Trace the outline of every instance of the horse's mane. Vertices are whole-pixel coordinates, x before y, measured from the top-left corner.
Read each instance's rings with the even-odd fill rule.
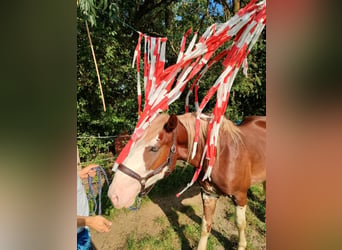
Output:
[[[219,142],[220,138],[227,138],[225,139],[231,138],[231,139],[235,145],[243,144],[241,137],[241,133],[240,129],[229,120],[224,118],[222,123],[221,123],[218,140],[218,151],[219,149]],[[191,155],[195,136],[196,113],[186,113],[177,117],[181,123],[185,128],[187,132],[188,138],[188,161]],[[151,140],[155,135],[158,130],[159,125],[164,123],[168,121],[169,115],[166,113],[160,113],[150,126],[150,131],[154,131],[152,133],[148,133],[143,136],[144,140]],[[203,115],[200,120],[200,130],[199,135],[198,148],[204,148],[206,142],[207,136],[208,125],[210,118]]]
[[[179,120],[185,128],[187,132],[188,136],[188,161],[191,154],[195,135],[196,113],[189,113],[182,115],[178,116]],[[241,144],[242,142],[240,129],[229,120],[225,118],[221,124],[219,134],[218,141],[219,143],[220,138],[228,138],[229,135],[235,145]],[[208,125],[209,121],[209,118],[202,118],[201,116],[200,122],[200,126],[199,139],[198,146],[203,148],[206,142]]]

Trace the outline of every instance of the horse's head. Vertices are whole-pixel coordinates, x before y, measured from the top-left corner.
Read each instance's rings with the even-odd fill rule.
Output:
[[[137,195],[145,192],[151,188],[159,180],[163,178],[174,170],[176,161],[182,153],[182,149],[177,142],[177,135],[178,131],[177,127],[178,123],[178,119],[176,115],[172,115],[170,116],[163,114],[157,117],[146,130],[143,136],[135,142],[125,160],[120,164],[112,182],[109,188],[108,195],[115,208],[129,207],[133,204]]]

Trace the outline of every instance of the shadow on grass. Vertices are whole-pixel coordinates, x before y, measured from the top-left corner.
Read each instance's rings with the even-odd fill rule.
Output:
[[[263,200],[258,197],[250,188],[247,193],[248,201],[248,205],[250,209],[259,220],[265,223],[266,221],[266,201],[264,198]]]
[[[177,167],[171,175],[164,179],[159,181],[148,195],[149,199],[160,207],[163,211],[172,227],[178,236],[181,242],[181,249],[193,249],[197,248],[197,245],[200,238],[200,231],[195,240],[189,239],[185,234],[185,225],[179,224],[179,216],[178,212],[183,214],[189,218],[201,227],[202,218],[196,214],[192,206],[190,205],[182,205],[182,200],[193,197],[200,194],[200,187],[197,183],[178,198],[176,197],[176,193],[183,189],[192,178],[194,169],[190,166],[185,167]],[[110,216],[112,211],[114,210],[110,200],[107,195],[108,186],[105,182],[102,187],[101,203],[102,207],[102,215]],[[221,232],[211,229],[211,235],[216,238],[221,245],[226,249],[231,249],[236,247],[236,243],[229,240],[225,234],[224,236]],[[107,174],[110,184],[114,175],[110,170],[106,169]],[[97,193],[97,187],[95,187],[95,193]],[[98,202],[98,195],[96,199]]]
[[[185,226],[179,224],[179,216],[177,212],[184,214],[201,227],[202,218],[197,215],[196,214],[192,206],[188,205],[182,205],[182,200],[193,197],[200,193],[200,186],[196,184],[184,193],[177,199],[176,195],[179,191],[186,186],[193,176],[193,168],[189,166],[184,169],[182,168],[178,168],[167,178],[158,182],[150,193],[149,198],[162,209],[171,225],[178,235],[181,241],[181,249],[192,249],[197,248],[198,241],[196,242],[192,242],[185,236]],[[219,232],[212,229],[210,234],[213,236],[223,245],[225,249],[231,249],[235,244],[234,242],[230,242],[226,236]],[[200,237],[200,233],[199,231],[197,238],[198,240]]]

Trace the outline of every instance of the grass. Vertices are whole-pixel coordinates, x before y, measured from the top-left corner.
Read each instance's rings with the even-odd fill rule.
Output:
[[[190,206],[188,205],[183,207],[179,210],[174,210],[170,215],[156,217],[153,221],[157,227],[161,228],[161,232],[156,235],[146,235],[143,237],[137,236],[137,231],[130,233],[127,238],[126,244],[124,248],[132,250],[139,249],[151,249],[155,250],[162,249],[191,249],[196,248],[200,238],[201,230],[201,224],[192,220],[185,224],[178,224],[180,216],[185,216],[192,218],[197,214],[201,214],[202,208],[194,205]],[[262,185],[256,185],[251,187],[248,193],[248,207],[246,211],[247,226],[246,229],[246,236],[249,249],[260,249],[260,243],[264,244],[266,232],[266,205],[265,196]],[[150,194],[142,199],[141,206],[144,206],[151,201],[151,197],[158,197],[171,195],[181,190],[191,179],[193,175],[193,168],[190,166],[181,167],[177,166],[173,173],[168,177],[156,183]],[[229,246],[235,248],[238,240],[235,234],[228,233],[228,235],[210,234],[207,249],[215,249]],[[106,194],[108,188],[105,183],[102,192],[102,210],[104,215],[112,220],[117,216],[123,213],[126,214],[131,211],[127,209],[114,209]],[[234,223],[234,205],[228,198],[226,212],[226,223]],[[168,218],[172,226],[168,226]],[[112,177],[108,176],[111,182]]]
[[[162,226],[164,226],[166,224],[166,220],[164,216],[159,216],[155,218],[153,219],[155,220],[153,220],[155,224]]]
[[[247,194],[248,198],[248,206],[250,209],[260,221],[265,222],[266,218],[266,203],[265,194],[263,188],[261,184],[252,186],[249,190]]]
[[[197,224],[188,224],[184,226],[181,229],[184,234],[185,237],[188,241],[190,247],[195,247],[200,239],[201,225]]]
[[[247,226],[246,228],[247,242],[249,249],[260,249],[260,245],[254,244],[257,242],[262,242],[264,237],[266,236],[266,202],[264,190],[262,184],[258,185],[255,185],[250,188],[247,193],[248,197],[248,207],[246,211]]]
[[[207,249],[210,250],[214,250],[218,248],[218,246],[222,246],[218,240],[218,239],[213,236],[210,234],[208,238]]]
[[[138,250],[142,249],[147,250],[175,250],[180,248],[175,245],[175,242],[179,242],[179,239],[177,234],[173,229],[172,227],[169,227],[165,229],[157,236],[148,235],[139,239],[137,238],[136,233],[133,233],[128,236],[127,243],[127,249],[132,250]]]
[[[167,249],[165,250],[181,249],[181,240],[179,235],[175,229],[171,227],[169,227],[162,230],[160,234],[154,236],[150,235],[146,235],[145,237],[139,238],[136,235],[136,233],[132,233],[128,236],[126,245],[124,249],[135,250],[141,249],[148,250],[162,250]],[[195,223],[191,224],[188,224],[182,227],[181,229],[188,241],[191,249],[196,247],[200,238],[201,229],[201,225]],[[217,249],[218,246],[221,246],[220,242],[214,237],[210,235],[208,239],[208,244],[207,249],[212,250]],[[158,224],[161,220],[157,217]]]
[[[194,248],[198,246],[197,245],[200,239],[201,231],[201,225],[199,224],[189,224],[184,226],[184,233],[190,244],[190,246]],[[222,246],[221,245],[217,238],[210,234],[208,238],[207,249],[209,250],[213,250],[218,248],[218,246]]]

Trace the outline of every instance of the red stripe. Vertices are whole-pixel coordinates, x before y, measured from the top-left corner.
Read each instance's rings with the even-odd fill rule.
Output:
[[[153,54],[156,58],[155,61],[155,65],[153,77],[155,77],[157,79],[157,77],[159,69],[158,64],[159,66],[159,60],[160,56],[159,51],[159,44],[160,38],[156,38],[155,47],[153,53]],[[157,81],[155,82],[157,83],[155,83],[157,87],[159,86],[159,82]]]
[[[199,103],[198,102],[198,90],[199,86],[197,84],[195,87],[195,102]]]
[[[200,106],[201,111],[208,102],[217,90],[219,86],[219,85],[215,86],[212,86],[205,97],[203,99],[200,105]]]
[[[122,150],[119,155],[117,159],[116,158],[116,163],[119,164],[121,164],[125,158],[126,158],[128,154],[130,149],[133,142],[131,138]]]
[[[250,12],[257,7],[255,4],[257,0],[251,0],[245,7],[239,10],[237,14],[241,17],[242,16],[248,12]]]
[[[190,28],[190,30],[189,28],[185,34],[184,33],[183,39],[183,43],[182,41],[180,52],[184,52],[186,41],[187,36],[191,33],[192,28]]]
[[[141,95],[138,95],[138,113],[140,117],[141,114]]]
[[[140,48],[141,44],[142,34],[141,32],[139,35],[138,43],[136,47],[137,54],[136,63],[137,67],[137,71],[139,74],[139,70],[140,56],[141,52]]]
[[[198,168],[197,167],[191,182],[193,183],[197,181],[200,171],[201,173],[202,166],[201,164]]]

